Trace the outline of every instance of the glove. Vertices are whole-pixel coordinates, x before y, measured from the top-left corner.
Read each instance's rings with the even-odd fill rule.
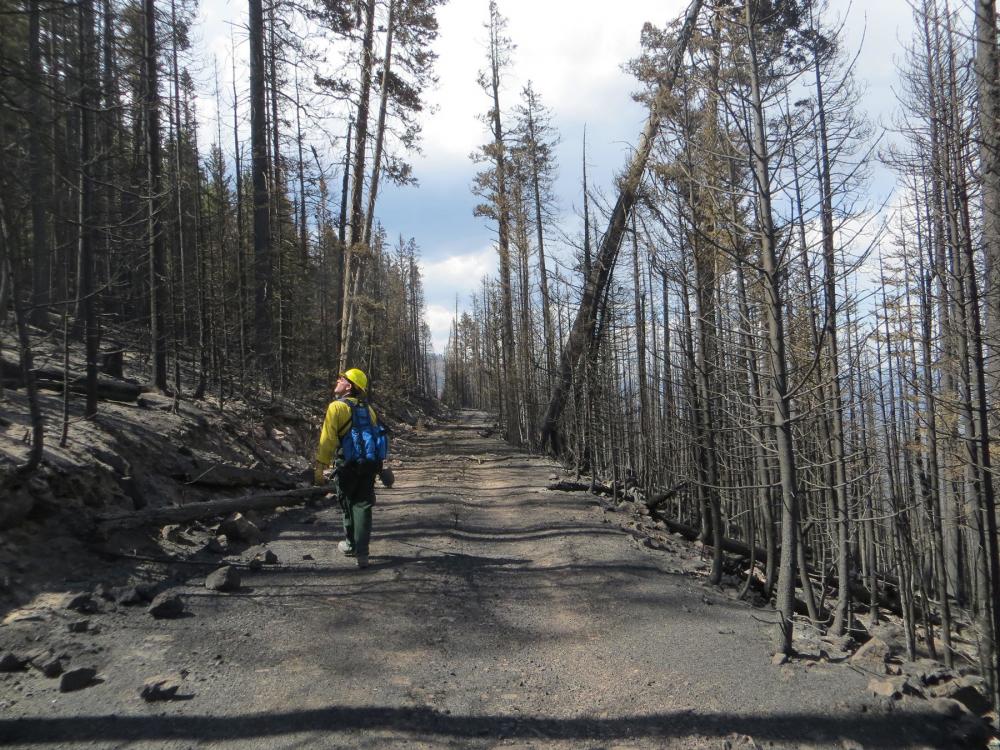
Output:
[[[387,488],[391,488],[393,485],[395,480],[393,471],[389,468],[383,468],[379,474],[380,479],[383,484]]]
[[[314,466],[314,485],[320,486],[326,483],[326,478],[324,475],[327,465],[317,461]]]

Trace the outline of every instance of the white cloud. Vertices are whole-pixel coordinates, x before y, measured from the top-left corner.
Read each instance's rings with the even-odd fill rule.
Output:
[[[483,277],[495,273],[497,265],[495,252],[492,247],[464,254],[455,254],[439,260],[421,262],[421,270],[426,294],[429,299],[441,300],[449,295],[453,298],[458,297],[460,307],[464,307],[469,295],[479,291]]]
[[[515,44],[511,66],[503,78],[501,110],[512,111],[523,87],[530,79],[545,103],[563,120],[589,121],[614,119],[631,104],[629,94],[635,82],[620,67],[639,51],[639,34],[646,19],[661,23],[681,12],[686,0],[631,0],[608,14],[595,7],[590,9],[573,0],[507,0],[499,4],[501,13],[508,19],[507,34]],[[424,125],[425,168],[466,157],[486,139],[486,126],[476,117],[489,109],[491,102],[475,82],[479,71],[486,67],[488,0],[464,0],[446,5],[439,12],[440,37],[437,44],[439,85],[429,98],[438,109]]]
[[[609,193],[613,174],[625,164],[628,143],[636,141],[645,113],[629,96],[638,85],[621,67],[640,51],[639,38],[644,21],[662,25],[681,16],[689,0],[626,0],[610,8],[571,0],[499,0],[500,11],[509,21],[507,32],[516,45],[502,91],[501,109],[511,113],[528,79],[555,116],[555,125],[561,134],[559,200],[564,214],[578,201],[582,126],[587,125],[588,171],[592,187]],[[495,228],[489,221],[470,217],[475,201],[468,190],[476,168],[467,157],[487,139],[487,128],[478,118],[491,104],[475,81],[486,60],[488,0],[452,0],[439,9],[438,87],[427,95],[431,105],[423,119],[423,156],[414,160],[414,171],[424,187],[399,190],[386,185],[380,198],[379,220],[395,232],[414,237],[426,255],[423,270],[428,317],[438,351],[443,351],[456,299],[464,309],[471,294],[480,290],[482,277],[496,272],[496,257],[490,241]],[[895,78],[894,61],[900,54],[900,41],[907,42],[912,22],[908,0],[882,0],[875,11],[854,0],[830,0],[832,11],[844,17],[848,49],[855,49],[865,28],[864,46],[857,62],[857,77],[869,87],[863,102],[874,118],[887,121],[896,104],[889,88]],[[224,140],[231,141],[232,71],[231,35],[235,37],[238,86],[244,98],[246,85],[245,0],[202,0],[197,32],[205,58],[200,78],[205,84],[198,110],[209,140],[215,139],[214,100],[211,54],[219,60]],[[332,67],[343,41],[322,48]],[[321,40],[311,29],[307,37],[319,47]],[[241,100],[241,121],[246,119],[246,99]],[[571,216],[564,230],[575,233]]]
[[[454,308],[450,309],[438,304],[433,304],[426,307],[424,319],[430,329],[432,342],[435,353],[444,354],[454,317]]]

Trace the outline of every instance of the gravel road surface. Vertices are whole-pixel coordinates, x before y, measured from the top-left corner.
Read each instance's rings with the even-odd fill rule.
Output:
[[[97,668],[97,682],[77,692],[59,693],[57,682],[31,670],[0,681],[0,745],[27,748],[510,748],[902,748],[949,747],[947,721],[913,704],[890,706],[864,692],[870,676],[844,665],[797,661],[772,667],[769,646],[771,610],[754,608],[678,569],[671,553],[638,545],[620,526],[621,514],[603,510],[591,495],[545,490],[558,466],[542,458],[529,457],[484,434],[485,415],[467,412],[460,423],[418,432],[397,470],[395,488],[378,490],[370,568],[361,571],[335,548],[341,536],[338,511],[334,507],[286,512],[267,529],[267,545],[280,564],[244,572],[240,591],[212,592],[202,586],[207,569],[191,566],[177,589],[186,601],[188,616],[156,621],[141,608],[120,608],[89,617],[99,631],[62,637],[75,665]],[[147,703],[138,696],[145,679],[164,672],[182,674],[177,700]]]

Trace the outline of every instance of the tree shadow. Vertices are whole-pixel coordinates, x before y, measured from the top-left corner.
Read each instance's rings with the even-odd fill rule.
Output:
[[[59,742],[68,746],[98,741],[127,743],[166,740],[226,741],[258,739],[317,733],[331,739],[351,733],[371,730],[396,732],[402,740],[434,738],[467,742],[489,738],[580,741],[644,740],[658,744],[688,738],[721,739],[736,734],[790,748],[821,742],[853,743],[890,750],[921,747],[958,747],[938,718],[928,713],[886,714],[832,714],[792,713],[761,715],[683,711],[673,711],[608,718],[585,717],[559,718],[536,715],[477,714],[455,715],[429,707],[353,706],[333,705],[317,709],[225,716],[200,715],[148,716],[97,715],[72,717],[33,717],[0,720],[0,742],[29,745]]]

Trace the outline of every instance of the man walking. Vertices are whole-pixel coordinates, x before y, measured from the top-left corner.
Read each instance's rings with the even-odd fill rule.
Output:
[[[369,546],[372,518],[372,508],[375,503],[374,482],[380,467],[377,463],[358,461],[344,455],[344,438],[351,432],[366,428],[374,429],[377,425],[376,414],[367,403],[368,378],[361,369],[353,368],[339,374],[333,391],[334,399],[328,406],[321,432],[314,471],[315,485],[324,483],[324,471],[333,461],[334,465],[333,483],[343,514],[345,539],[338,544],[338,550],[349,556],[355,556],[358,568],[366,568],[369,562]]]

